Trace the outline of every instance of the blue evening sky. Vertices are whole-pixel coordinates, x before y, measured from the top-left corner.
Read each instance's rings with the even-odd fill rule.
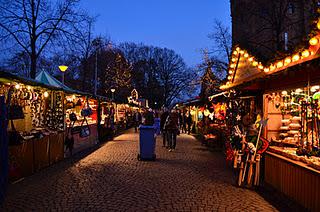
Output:
[[[208,39],[207,35],[212,31],[213,27],[214,19],[220,19],[227,27],[231,25],[229,0],[82,0],[83,7],[93,15],[99,15],[94,31],[97,34],[106,35],[110,36],[113,42],[118,43],[127,41],[162,47],[166,47],[174,50],[183,57],[187,64],[191,66],[198,64],[201,60],[201,49],[212,46],[213,42]]]

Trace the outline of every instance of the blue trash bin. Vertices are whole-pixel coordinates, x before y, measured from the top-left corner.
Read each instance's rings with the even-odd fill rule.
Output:
[[[154,160],[156,159],[155,150],[155,141],[156,143],[155,134],[155,130],[154,126],[149,126],[141,125],[139,129],[140,129],[140,152],[138,155],[138,160]]]

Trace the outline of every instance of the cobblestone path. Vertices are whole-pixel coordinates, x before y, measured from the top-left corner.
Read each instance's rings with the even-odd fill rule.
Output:
[[[107,143],[98,149],[86,155],[81,154],[72,159],[68,159],[44,170],[14,185],[10,185],[6,201],[0,210],[9,211],[274,211],[278,210],[254,191],[233,186],[232,173],[226,166],[224,158],[221,153],[210,152],[191,136],[182,134],[178,137],[177,150],[173,152],[169,152],[161,146],[161,138],[158,138],[157,147],[157,160],[153,162],[142,162],[137,160],[138,142],[138,135],[131,131],[118,137],[113,141]]]

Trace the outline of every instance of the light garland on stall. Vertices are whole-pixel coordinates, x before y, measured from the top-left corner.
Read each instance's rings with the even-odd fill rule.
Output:
[[[266,74],[271,74],[282,70],[295,65],[299,63],[307,61],[313,59],[315,54],[317,53],[320,48],[320,19],[318,19],[316,24],[318,32],[318,34],[312,37],[309,41],[309,47],[299,52],[296,52],[291,55],[284,58],[276,61],[272,63],[268,66],[263,66],[261,62],[257,61],[253,56],[249,54],[246,50],[242,49],[238,46],[232,51],[232,55],[229,66],[228,71],[227,80],[226,84],[222,85],[219,89],[227,89],[231,87],[233,83],[235,72],[237,68],[237,64],[241,61],[245,61],[249,64],[258,69]]]

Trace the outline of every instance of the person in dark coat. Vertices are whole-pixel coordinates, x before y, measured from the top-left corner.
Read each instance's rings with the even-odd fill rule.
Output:
[[[153,126],[154,124],[154,114],[152,110],[153,109],[150,109],[146,112],[145,117],[145,125],[148,126]]]
[[[135,132],[137,132],[137,129],[140,124],[141,124],[142,120],[142,116],[140,112],[138,111],[136,111],[133,118],[134,122]]]
[[[186,120],[188,127],[188,133],[189,135],[191,131],[192,121],[191,113],[189,112],[188,116]]]
[[[174,150],[175,150],[176,146],[176,139],[179,129],[180,129],[179,124],[179,117],[175,109],[174,108],[168,116],[165,123],[164,127],[168,134],[168,140],[169,150],[170,152]]]
[[[169,112],[165,109],[163,113],[161,114],[160,119],[160,128],[163,139],[163,147],[167,147],[167,134],[165,129],[164,128],[165,123],[167,118],[169,114]]]

